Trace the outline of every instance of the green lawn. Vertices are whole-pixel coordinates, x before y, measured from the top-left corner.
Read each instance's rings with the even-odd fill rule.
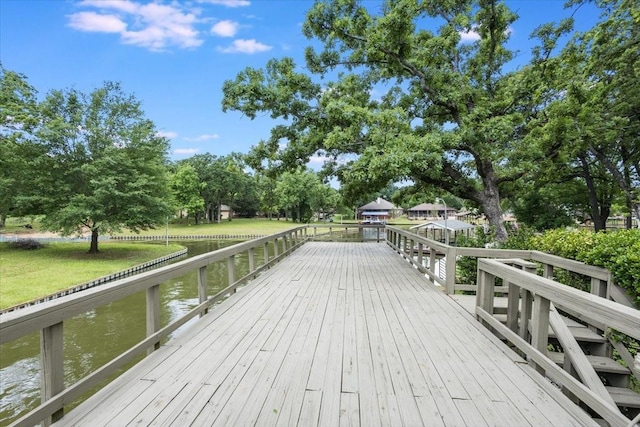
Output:
[[[198,235],[267,235],[304,225],[282,219],[279,221],[275,219],[271,220],[263,219],[234,219],[231,221],[224,220],[219,224],[215,223],[194,225],[194,224],[187,225],[184,221],[180,222],[171,221],[169,225],[169,234],[173,236]],[[151,230],[141,231],[139,235],[165,235],[166,231],[166,226],[158,226],[158,228]],[[132,232],[124,232],[117,235],[136,235]],[[193,218],[189,220],[193,223]]]
[[[100,242],[100,253],[95,255],[88,254],[88,242],[81,243],[48,243],[44,248],[35,250],[13,249],[6,243],[0,243],[0,309],[5,308],[62,290],[163,256],[183,249],[181,245],[172,244],[168,246],[139,243],[122,243]]]

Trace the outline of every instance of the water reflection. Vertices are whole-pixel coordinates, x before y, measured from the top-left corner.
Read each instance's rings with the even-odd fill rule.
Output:
[[[146,332],[146,297],[144,291],[93,310],[64,322],[65,385],[69,386],[144,339]],[[0,346],[0,425],[7,425],[39,404],[40,397],[39,334],[36,333]],[[161,326],[165,326],[198,305],[197,272],[192,272],[186,275],[161,284]],[[223,261],[207,267],[208,294],[213,295],[228,285],[227,262]],[[177,242],[187,247],[190,257],[232,245],[239,241],[212,241]],[[234,257],[236,279],[249,273],[248,257],[245,253]],[[255,251],[256,265],[262,264],[263,253],[261,248]]]

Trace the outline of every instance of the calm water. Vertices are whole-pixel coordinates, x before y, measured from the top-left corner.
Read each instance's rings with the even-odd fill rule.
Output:
[[[146,304],[144,291],[83,314],[64,322],[65,382],[67,386],[84,377],[145,338]],[[40,404],[39,341],[39,333],[0,346],[0,425],[6,425]],[[196,271],[185,276],[163,283],[161,287],[161,322],[163,327],[187,312],[198,304]],[[208,266],[209,296],[228,285],[226,261]],[[180,243],[188,248],[188,256],[193,256],[237,243],[236,241],[185,241]],[[247,253],[235,257],[236,277],[241,277],[249,273]],[[256,265],[262,265],[262,250],[256,250]],[[180,334],[180,330],[173,333]]]

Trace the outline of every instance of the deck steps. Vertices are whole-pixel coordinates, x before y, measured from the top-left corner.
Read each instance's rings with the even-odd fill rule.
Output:
[[[615,387],[610,385],[622,385],[629,384],[629,378],[633,375],[630,369],[620,364],[609,357],[590,354],[586,354],[586,358],[594,369],[601,377],[606,378],[606,388],[612,398],[620,408],[625,408],[635,414],[640,408],[640,394],[626,387]],[[607,344],[608,340],[603,335],[596,332],[587,326],[573,319],[563,315],[562,319],[578,343],[589,351]],[[494,317],[505,325],[507,320],[507,297],[494,297]],[[471,313],[475,313],[475,295],[450,295],[453,299]],[[564,363],[565,354],[561,352],[548,352],[548,357],[561,367]],[[550,326],[548,331],[550,343],[558,344],[555,332]]]
[[[605,387],[610,394],[613,399],[618,405],[622,407],[633,408],[640,408],[640,395],[634,391],[628,388],[620,387]]]
[[[626,367],[618,363],[612,359],[604,356],[587,355],[586,357],[597,372],[606,373],[625,375],[631,374],[631,371]],[[548,352],[548,357],[561,366],[564,362],[564,353],[558,352]]]

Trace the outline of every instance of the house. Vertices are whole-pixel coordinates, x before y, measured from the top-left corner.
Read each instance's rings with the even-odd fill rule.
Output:
[[[357,219],[364,223],[384,223],[390,219],[398,216],[402,213],[402,209],[398,208],[390,202],[379,197],[377,200],[362,206],[357,209]]]
[[[442,217],[443,219],[445,216],[445,209],[449,218],[453,218],[457,212],[457,210],[451,207],[448,207],[442,204],[422,203],[407,210],[408,215],[408,219],[413,220],[436,218]]]
[[[229,216],[231,212],[231,208],[227,205],[222,204],[221,206],[220,204],[220,218],[221,220],[225,220],[229,219]]]

